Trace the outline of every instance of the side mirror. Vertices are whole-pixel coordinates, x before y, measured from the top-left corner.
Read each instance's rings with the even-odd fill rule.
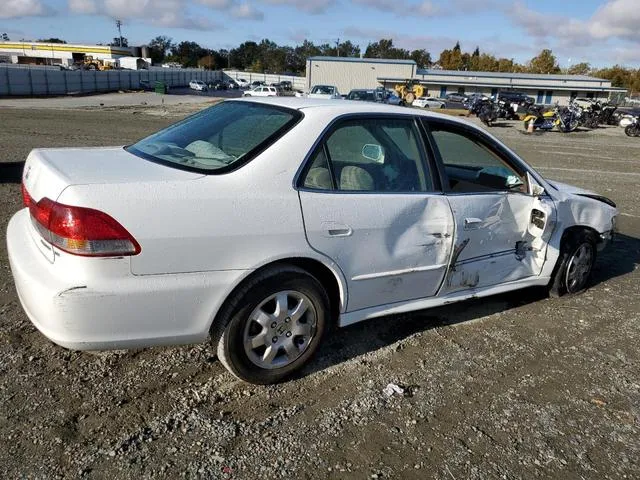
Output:
[[[381,145],[371,144],[365,144],[362,148],[362,156],[377,163],[384,163],[384,150]]]

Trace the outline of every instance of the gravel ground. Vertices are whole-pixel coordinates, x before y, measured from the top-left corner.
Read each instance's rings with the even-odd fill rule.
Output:
[[[548,177],[602,192],[617,202],[621,210],[621,236],[599,259],[592,288],[581,295],[550,300],[539,290],[533,289],[411,314],[377,319],[332,332],[314,362],[295,379],[280,385],[259,388],[237,381],[221,367],[209,345],[97,353],[70,352],[51,343],[31,325],[20,306],[13,287],[4,242],[0,250],[0,478],[344,478],[528,479],[535,478],[615,479],[640,477],[640,383],[638,346],[640,342],[640,143],[616,128],[562,134],[524,135],[520,123],[506,122],[491,130]],[[4,231],[11,215],[20,208],[19,183],[23,159],[32,147],[109,145],[130,142],[172,122],[198,106],[155,106],[74,110],[0,109],[2,157],[0,161],[0,225]],[[388,397],[381,392],[390,381],[404,387],[405,394]]]

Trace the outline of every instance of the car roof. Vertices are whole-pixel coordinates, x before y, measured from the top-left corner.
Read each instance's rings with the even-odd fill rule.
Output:
[[[244,98],[228,99],[224,101],[239,102],[250,102],[271,105],[303,111],[314,111],[321,112],[331,117],[352,113],[392,113],[410,115],[426,116],[436,118],[440,118],[466,124],[473,125],[473,123],[458,119],[450,115],[440,114],[423,110],[372,102],[357,102],[335,99],[324,99],[293,97],[242,97]]]

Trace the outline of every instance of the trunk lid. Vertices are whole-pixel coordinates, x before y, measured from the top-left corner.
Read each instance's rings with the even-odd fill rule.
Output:
[[[202,174],[185,171],[154,163],[127,152],[123,147],[102,147],[98,148],[71,148],[35,149],[28,155],[23,172],[23,185],[36,203],[45,197],[57,202],[64,190],[69,186],[80,185],[129,184],[133,183],[154,182],[188,181],[202,177]],[[55,258],[53,249],[33,226],[30,230],[32,238],[46,259],[53,263]]]
[[[23,176],[23,183],[36,202],[45,196],[55,201],[66,186],[93,184],[114,184],[161,181],[190,180],[200,178],[202,174],[185,171],[154,163],[127,152],[123,147],[100,147],[96,148],[73,148],[35,149],[29,155],[26,161]]]

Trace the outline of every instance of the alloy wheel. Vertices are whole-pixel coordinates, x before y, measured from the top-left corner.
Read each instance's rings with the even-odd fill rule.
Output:
[[[594,257],[594,248],[592,244],[588,243],[581,243],[572,255],[567,265],[565,281],[566,288],[568,293],[574,293],[579,291],[585,286],[592,269]]]
[[[243,343],[245,352],[252,363],[261,368],[268,369],[282,368],[292,363],[307,350],[316,333],[317,314],[312,302],[307,296],[297,291],[289,290],[275,293],[264,300],[252,311],[245,325],[243,337]]]

